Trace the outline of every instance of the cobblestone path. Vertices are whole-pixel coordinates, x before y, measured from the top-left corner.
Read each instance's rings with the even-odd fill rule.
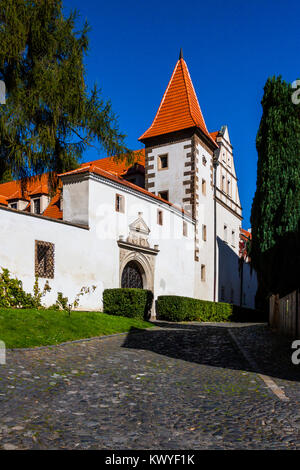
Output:
[[[41,349],[22,351],[7,351],[7,364],[0,366],[0,449],[296,449],[300,449],[300,367],[291,364],[291,342],[274,334],[265,325],[233,324],[176,324],[158,323],[156,328],[144,331],[134,330],[127,334]],[[283,391],[290,401],[281,401],[259,377],[259,373],[269,375]],[[247,361],[233,340],[230,330],[258,366],[256,371]]]

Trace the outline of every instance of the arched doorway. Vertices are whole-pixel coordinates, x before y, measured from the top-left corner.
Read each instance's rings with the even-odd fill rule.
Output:
[[[122,288],[138,288],[143,289],[144,284],[143,279],[143,273],[142,268],[138,263],[134,261],[129,261],[126,265],[123,270],[122,274],[121,285]]]

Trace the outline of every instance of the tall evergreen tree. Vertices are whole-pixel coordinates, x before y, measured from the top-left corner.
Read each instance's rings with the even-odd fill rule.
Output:
[[[127,152],[124,142],[124,136],[120,132],[109,101],[105,101],[96,87],[89,93],[85,83],[85,69],[83,60],[88,48],[88,35],[89,27],[86,23],[80,32],[75,31],[77,12],[72,12],[67,18],[62,14],[62,0],[0,0],[0,79],[5,82],[7,94],[6,105],[0,105],[0,180],[11,171],[14,177],[26,177],[46,171],[56,173],[75,168],[87,146],[95,144],[99,149],[103,149],[110,155],[122,155]]]
[[[293,90],[290,85],[285,82],[279,77],[274,77],[267,80],[262,101],[263,112],[257,136],[256,143],[258,155],[257,174],[257,186],[251,213],[252,237],[251,252],[252,264],[257,272],[261,290],[265,292],[266,296],[273,294],[283,295],[299,287],[300,275],[300,143],[300,130],[299,105],[294,105],[291,98]]]

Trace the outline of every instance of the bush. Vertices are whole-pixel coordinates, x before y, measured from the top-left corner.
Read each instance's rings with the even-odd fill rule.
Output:
[[[41,298],[51,289],[46,281],[43,291],[40,291],[37,278],[34,285],[34,295],[27,293],[23,290],[23,286],[21,281],[15,278],[11,278],[10,273],[8,269],[2,268],[2,272],[0,272],[0,307],[9,308],[9,307],[24,308],[37,308],[41,307]]]
[[[153,300],[153,293],[148,290],[133,288],[117,288],[113,289],[105,289],[103,293],[103,309],[104,313],[108,314],[141,319],[149,317]]]
[[[156,303],[157,317],[161,320],[173,321],[177,322],[184,321],[199,321],[222,322],[231,321],[244,322],[259,321],[263,322],[268,320],[266,314],[247,308],[237,306],[226,303],[206,301],[192,298],[171,295],[169,296],[159,296]]]

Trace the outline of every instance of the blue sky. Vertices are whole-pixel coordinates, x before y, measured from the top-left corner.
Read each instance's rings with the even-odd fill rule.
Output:
[[[253,0],[203,1],[153,0],[147,2],[143,0],[119,0],[108,2],[92,0],[64,0],[65,10],[76,9],[80,12],[82,21],[87,19],[92,29],[90,35],[90,50],[85,62],[87,67],[87,81],[90,86],[96,82],[102,90],[104,97],[111,100],[114,112],[118,115],[120,130],[127,135],[126,142],[130,148],[137,149],[143,146],[136,140],[151,124],[178,57],[180,46],[182,48],[208,129],[212,132],[227,124],[234,149],[234,155],[244,219],[242,227],[249,228],[251,207],[256,185],[256,168],[257,158],[255,139],[261,116],[261,100],[266,79],[273,75],[280,75],[290,83],[300,76],[299,58],[300,52],[299,18],[300,10],[299,2],[292,0]],[[94,149],[84,154],[84,161],[100,158]]]

